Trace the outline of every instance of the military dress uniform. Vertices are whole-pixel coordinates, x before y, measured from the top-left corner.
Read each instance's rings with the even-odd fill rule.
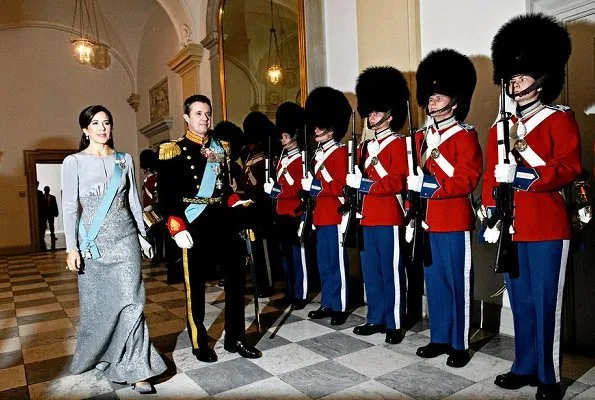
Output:
[[[442,116],[442,120],[436,121],[431,117],[428,126],[416,134],[417,148],[421,150],[418,156],[423,173],[419,190],[421,199],[427,199],[425,220],[431,251],[431,261],[424,268],[430,327],[431,344],[417,349],[417,356],[431,358],[448,352],[447,366],[462,367],[469,362],[469,342],[471,303],[473,296],[473,272],[471,250],[471,232],[476,224],[470,197],[477,186],[482,172],[483,161],[477,133],[472,126],[462,123],[468,114],[472,96],[476,83],[475,67],[467,57],[451,49],[442,49],[431,52],[421,61],[416,74],[418,103],[427,113]],[[447,96],[451,101],[441,110],[430,109],[430,97],[434,95]]]
[[[337,313],[345,312],[347,308],[349,271],[346,249],[341,246],[342,237],[340,229],[341,217],[338,211],[342,203],[343,189],[347,172],[347,147],[332,139],[319,145],[315,153],[313,169],[314,178],[309,195],[315,197],[315,206],[313,212],[313,223],[317,232],[317,258],[321,284],[321,306]]]
[[[517,125],[524,124],[526,131],[522,141],[512,147],[517,167],[513,183],[514,197],[513,241],[517,242],[519,265],[519,278],[513,279],[506,273],[505,279],[512,309],[515,332],[515,360],[511,369],[514,374],[536,376],[544,385],[560,382],[561,307],[571,232],[570,221],[565,201],[560,189],[572,182],[581,170],[580,136],[574,114],[569,108],[560,106],[545,106],[538,102],[513,117],[512,123]],[[487,162],[482,199],[485,207],[496,207],[491,194],[492,188],[498,185],[492,172],[498,162],[497,130],[495,125],[490,131],[487,146]]]
[[[276,166],[276,183],[271,192],[271,197],[275,199],[276,224],[280,242],[281,260],[285,275],[285,289],[286,299],[299,307],[306,300],[308,292],[308,277],[306,251],[306,242],[300,242],[297,233],[301,215],[300,204],[300,180],[302,176],[302,155],[298,146],[282,154]]]
[[[189,130],[183,138],[160,146],[160,169],[158,185],[160,198],[164,211],[168,229],[172,236],[181,231],[188,230],[193,239],[194,245],[188,250],[184,262],[184,278],[186,297],[188,334],[194,351],[207,346],[208,336],[204,325],[205,303],[205,281],[209,275],[208,271],[218,265],[222,267],[225,280],[225,323],[226,341],[242,340],[244,336],[244,307],[245,271],[242,267],[244,254],[242,247],[243,243],[234,235],[231,206],[240,198],[231,189],[227,175],[225,156],[226,143],[207,136],[203,139]]]
[[[494,67],[494,83],[499,84],[504,78],[507,94],[519,102],[511,120],[506,122],[510,128],[510,164],[504,158],[504,141],[502,125],[500,121],[490,129],[487,145],[487,162],[482,199],[488,215],[496,204],[491,195],[493,188],[501,184],[512,185],[514,211],[511,234],[518,251],[518,277],[513,278],[506,272],[505,280],[512,310],[515,333],[515,359],[510,373],[497,376],[494,384],[507,389],[516,389],[529,384],[537,385],[536,399],[561,399],[560,380],[560,352],[562,300],[571,232],[568,212],[561,189],[570,184],[581,171],[580,133],[573,112],[566,107],[550,105],[560,93],[564,83],[565,67],[571,52],[570,38],[566,29],[551,17],[540,14],[529,14],[515,17],[502,26],[492,41],[492,59]],[[515,75],[530,75],[535,81],[526,89],[515,80]]]
[[[376,133],[375,137],[360,148],[360,152],[365,149],[362,159],[364,177],[359,190],[363,193],[361,226],[363,235],[363,246],[361,256],[362,269],[368,307],[367,323],[384,326],[389,330],[401,329],[405,315],[406,297],[406,279],[399,238],[399,229],[404,223],[401,195],[406,186],[407,166],[407,156],[404,136],[397,134],[390,128],[382,132]]]
[[[471,253],[471,232],[476,224],[469,196],[477,187],[482,170],[482,155],[477,133],[473,127],[459,122],[452,117],[437,124],[438,129],[434,126],[429,128],[427,133],[422,130],[417,133],[417,142],[422,142],[420,158],[424,173],[424,178],[420,195],[427,200],[427,205],[425,222],[428,226],[432,263],[424,268],[430,325],[431,342],[450,345],[456,350],[467,350],[469,346],[470,316],[473,287],[473,275]],[[439,135],[440,143],[435,147],[429,147],[424,139],[428,135]]]

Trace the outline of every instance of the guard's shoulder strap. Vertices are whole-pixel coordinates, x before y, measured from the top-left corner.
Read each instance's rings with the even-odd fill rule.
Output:
[[[472,125],[460,122],[458,122],[458,125],[462,128],[467,131],[470,131],[475,130],[474,126],[472,126]]]
[[[571,108],[567,106],[554,104],[550,104],[552,105],[547,105],[546,107],[554,110],[562,112],[566,112],[571,111]]]

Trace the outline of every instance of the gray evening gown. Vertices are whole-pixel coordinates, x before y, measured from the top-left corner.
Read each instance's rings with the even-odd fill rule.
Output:
[[[134,176],[134,165],[130,155],[126,153],[122,178],[116,196],[99,232],[96,242],[100,255],[98,259],[83,259],[83,272],[78,279],[80,304],[80,318],[77,344],[70,371],[76,374],[98,367],[113,382],[132,383],[161,374],[167,369],[165,363],[151,342],[143,312],[145,301],[145,290],[141,273],[141,252],[137,234],[145,234],[140,204]],[[78,224],[81,219],[87,231],[116,168],[121,168],[115,162],[115,156],[97,157],[80,152],[65,158],[63,166],[63,211],[67,250],[76,249],[81,240],[78,231]]]

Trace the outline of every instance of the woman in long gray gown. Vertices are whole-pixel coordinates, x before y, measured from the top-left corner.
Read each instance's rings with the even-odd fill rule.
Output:
[[[145,300],[145,290],[141,273],[141,245],[145,253],[150,252],[150,245],[143,239],[145,232],[134,172],[134,165],[130,154],[114,152],[112,133],[113,121],[111,113],[105,107],[96,105],[85,108],[79,116],[79,123],[83,132],[78,153],[66,157],[63,164],[63,212],[67,251],[67,269],[79,272],[80,319],[77,344],[70,371],[76,374],[95,368],[103,371],[108,379],[115,382],[132,384],[135,390],[142,393],[151,393],[155,390],[147,380],[166,371],[166,364],[151,343],[143,311]],[[103,197],[109,198],[103,207],[107,213],[100,211]],[[93,241],[93,231],[97,227],[99,231]]]

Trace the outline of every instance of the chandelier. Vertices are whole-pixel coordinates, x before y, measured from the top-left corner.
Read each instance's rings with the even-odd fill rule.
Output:
[[[97,0],[76,0],[73,16],[73,20],[71,29],[70,42],[72,44],[75,58],[79,63],[86,65],[90,65],[98,69],[102,69],[106,68],[110,65],[111,61],[108,50],[109,46],[109,37],[103,17]],[[107,45],[100,40],[100,32],[98,20],[102,23],[107,41]]]
[[[271,21],[271,25],[269,37],[269,46],[267,68],[267,77],[270,82],[275,85],[280,81],[282,77],[282,73],[281,60],[275,28],[274,26],[273,13],[273,0],[270,0]],[[275,49],[277,57],[277,62],[275,62],[275,58],[273,53],[273,59],[271,59],[272,44],[274,40]]]

